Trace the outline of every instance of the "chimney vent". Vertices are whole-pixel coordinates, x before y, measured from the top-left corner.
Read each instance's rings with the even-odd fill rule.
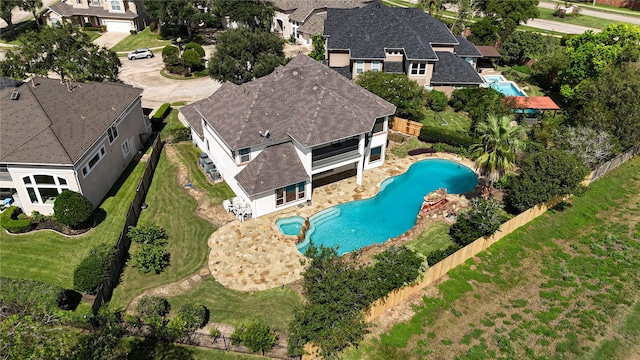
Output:
[[[14,100],[18,100],[20,96],[20,93],[17,91],[13,91],[11,94],[11,99]]]

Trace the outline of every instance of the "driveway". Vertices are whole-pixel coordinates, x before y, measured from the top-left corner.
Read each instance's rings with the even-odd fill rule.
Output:
[[[189,103],[202,99],[210,95],[220,87],[221,83],[209,77],[185,80],[174,80],[163,77],[160,72],[164,66],[162,62],[161,50],[153,52],[157,55],[153,58],[147,59],[129,60],[125,57],[121,57],[122,65],[119,75],[120,80],[127,84],[144,89],[142,96],[142,106],[148,108],[155,109],[165,102],[171,103],[181,101],[185,101]]]
[[[130,33],[118,32],[103,32],[102,35],[94,40],[93,43],[102,47],[111,48],[128,36],[130,35]]]

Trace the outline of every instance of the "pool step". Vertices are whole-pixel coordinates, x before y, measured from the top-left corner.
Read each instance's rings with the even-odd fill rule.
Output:
[[[310,243],[310,238],[317,226],[327,222],[340,216],[341,212],[337,207],[332,207],[313,215],[309,219],[310,226],[306,231],[304,240],[295,245],[299,249],[306,247]]]

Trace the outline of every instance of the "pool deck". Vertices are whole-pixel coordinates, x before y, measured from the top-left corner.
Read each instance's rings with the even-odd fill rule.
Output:
[[[313,189],[312,206],[291,207],[262,217],[241,222],[237,220],[222,226],[209,237],[208,244],[211,250],[208,260],[208,266],[213,277],[224,286],[241,291],[259,291],[277,287],[301,279],[304,267],[300,261],[306,258],[295,247],[295,237],[284,236],[275,224],[276,219],[298,215],[306,218],[326,208],[349,201],[372,197],[377,193],[381,182],[387,178],[403,173],[414,163],[420,160],[431,158],[439,158],[457,161],[473,169],[474,163],[467,159],[461,159],[455,155],[445,154],[410,156],[400,159],[387,152],[387,157],[383,166],[363,172],[363,186],[357,186],[355,176]]]

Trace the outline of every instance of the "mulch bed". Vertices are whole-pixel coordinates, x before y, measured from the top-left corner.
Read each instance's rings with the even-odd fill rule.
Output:
[[[69,236],[80,235],[85,233],[92,229],[94,223],[93,219],[90,219],[83,224],[78,225],[78,227],[74,228],[64,225],[52,219],[47,219],[38,223],[33,223],[33,227],[31,231],[40,230],[53,230],[65,235]]]

